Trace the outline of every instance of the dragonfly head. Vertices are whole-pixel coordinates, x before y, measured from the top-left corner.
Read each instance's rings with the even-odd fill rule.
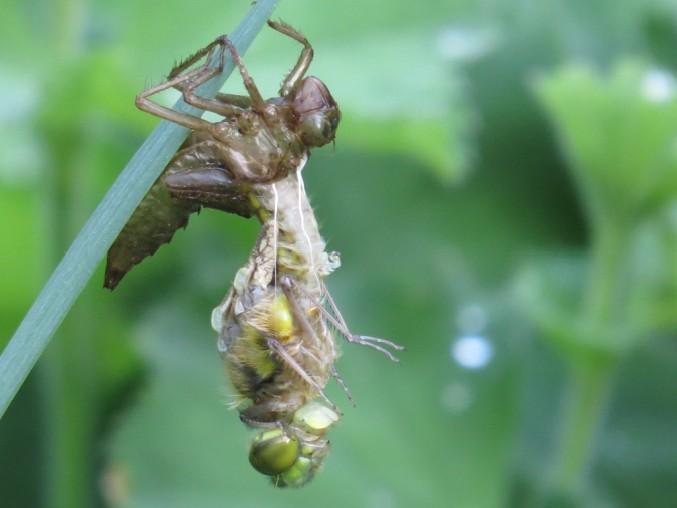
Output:
[[[341,116],[339,108],[325,84],[316,77],[308,76],[301,81],[292,98],[292,107],[298,115],[298,123],[296,127],[298,133],[305,145],[309,147],[317,147],[322,146],[333,141]]]
[[[281,474],[293,466],[299,457],[299,442],[297,438],[281,428],[274,429],[261,432],[255,436],[250,449],[249,460],[253,467],[262,474],[272,476]]]
[[[287,426],[259,432],[252,442],[249,458],[252,465],[259,472],[270,477],[276,487],[300,487],[309,482],[320,468],[330,448],[328,440],[324,439],[324,434],[340,418],[333,410],[323,405],[311,402],[299,409],[295,414],[292,422]]]

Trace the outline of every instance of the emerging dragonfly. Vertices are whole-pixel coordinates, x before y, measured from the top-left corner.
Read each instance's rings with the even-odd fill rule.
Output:
[[[139,94],[135,104],[144,111],[187,127],[193,131],[162,173],[109,250],[104,286],[113,289],[130,269],[171,239],[176,230],[186,226],[190,214],[206,207],[259,219],[263,227],[247,263],[238,271],[229,292],[212,314],[212,325],[218,334],[218,347],[238,397],[237,405],[242,422],[259,430],[252,442],[249,459],[255,469],[271,477],[275,486],[301,486],[314,477],[329,449],[326,431],[339,420],[339,412],[322,391],[332,376],[345,388],[333,365],[338,355],[334,340],[335,331],[351,342],[369,346],[396,360],[390,350],[403,349],[389,340],[352,334],[322,280],[340,265],[339,253],[327,251],[305,191],[301,172],[312,148],[333,142],[341,111],[326,86],[318,78],[305,76],[314,54],[307,38],[285,23],[268,21],[270,27],[304,45],[300,57],[281,85],[279,96],[265,101],[227,36],[220,37],[172,69],[166,81]],[[248,96],[217,94],[213,100],[196,95],[195,89],[221,72],[227,50],[240,71]],[[214,123],[158,105],[148,98],[171,87],[180,90],[186,103],[224,117]]]

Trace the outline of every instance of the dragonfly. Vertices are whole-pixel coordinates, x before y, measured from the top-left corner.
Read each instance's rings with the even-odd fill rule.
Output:
[[[108,252],[104,286],[113,290],[131,269],[170,240],[178,229],[185,228],[191,215],[204,207],[259,220],[262,228],[247,262],[238,270],[224,300],[213,310],[211,324],[218,335],[217,347],[236,393],[234,406],[238,408],[241,421],[257,431],[251,442],[248,461],[278,487],[299,487],[309,482],[320,468],[329,450],[328,430],[340,420],[341,413],[323,391],[333,377],[353,399],[334,366],[339,354],[335,339],[338,334],[349,342],[370,347],[397,361],[393,351],[402,351],[402,346],[383,338],[353,334],[325,285],[324,279],[340,266],[340,253],[327,250],[306,192],[302,172],[313,148],[333,143],[342,113],[326,85],[319,78],[306,75],[313,58],[313,47],[301,33],[282,21],[267,21],[271,28],[301,44],[303,49],[291,71],[284,77],[277,96],[265,101],[237,51],[227,36],[221,36],[174,67],[164,82],[140,92],[135,104],[145,112],[189,128],[191,133],[138,206]],[[244,83],[246,95],[219,93],[213,98],[200,97],[198,87],[221,73],[227,54],[232,59]],[[192,114],[175,111],[152,100],[155,94],[173,88],[180,91],[185,103],[217,115],[218,121],[208,121]]]

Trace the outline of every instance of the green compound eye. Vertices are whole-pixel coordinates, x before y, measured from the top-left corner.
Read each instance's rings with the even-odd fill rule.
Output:
[[[296,461],[299,455],[299,443],[296,437],[291,436],[281,428],[262,432],[256,435],[251,445],[249,456],[249,460],[251,464],[256,470],[265,475],[273,476],[282,474],[290,468]]]
[[[295,464],[289,469],[280,475],[273,479],[278,487],[301,487],[311,480],[314,474],[312,467],[312,462],[309,458],[303,457],[299,457]]]

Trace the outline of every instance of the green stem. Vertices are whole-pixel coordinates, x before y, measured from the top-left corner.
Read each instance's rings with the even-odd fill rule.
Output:
[[[76,307],[63,327],[58,338],[47,351],[39,371],[41,384],[45,426],[43,460],[46,479],[43,502],[46,507],[82,508],[93,505],[95,486],[92,464],[94,433],[96,373],[89,321],[85,317],[92,314],[88,309],[90,300],[85,301]],[[63,145],[50,138],[55,133],[47,131],[47,144],[52,150],[52,163],[43,180],[43,216],[45,247],[47,262],[45,273],[57,262],[77,227],[86,216],[81,214],[83,197],[75,182],[87,178],[87,172],[77,162],[81,157],[82,148],[87,142]],[[54,5],[55,11],[53,37],[57,59],[50,75],[54,75],[57,66],[70,66],[81,47],[82,22],[87,0],[57,0]],[[65,129],[79,130],[76,119],[73,123],[64,125]]]
[[[81,46],[83,22],[87,0],[55,0],[53,8],[54,40],[56,52],[58,56],[65,59],[76,55]]]
[[[93,338],[95,334],[92,324],[92,298],[87,298],[74,308],[58,334],[58,339],[47,350],[40,365],[40,378],[42,386],[45,427],[44,461],[47,487],[45,491],[45,506],[77,508],[92,506],[92,494],[95,490],[95,479],[93,475],[94,426],[97,409],[96,388],[98,380]],[[77,226],[84,218],[81,207],[84,195],[78,187],[80,182],[87,179],[87,170],[78,164],[84,144],[64,148],[67,157],[55,157],[59,162],[50,170],[51,178],[46,178],[43,184],[46,196],[44,210],[44,226],[52,230],[52,235],[44,235],[48,242],[45,251],[50,253],[51,267],[58,259],[58,254],[64,251]],[[68,129],[77,126],[63,126]]]
[[[0,357],[0,416],[2,416],[21,385],[59,326],[110,246],[138,204],[187,135],[186,129],[170,122],[161,122],[133,157],[97,207],[68,250],[26,315]],[[278,0],[258,0],[251,8],[248,14],[231,34],[231,38],[240,53],[244,53],[276,6]],[[229,60],[221,75],[200,88],[200,93],[207,97],[213,97],[234,67]],[[175,109],[196,114],[203,113],[179,101]]]
[[[614,371],[615,363],[597,359],[587,359],[574,364],[570,376],[559,440],[559,454],[555,468],[554,479],[555,490],[567,496],[575,496],[583,485],[594,446],[595,437],[604,415]]]
[[[596,435],[605,414],[614,372],[619,360],[618,356],[600,354],[599,350],[591,349],[572,358],[571,373],[565,401],[558,446],[558,454],[554,469],[554,486],[557,493],[574,498],[584,485],[587,471],[594,448]],[[629,248],[630,228],[623,223],[597,222],[593,232],[592,257],[588,281],[588,287],[581,316],[582,321],[587,324],[589,331],[600,336],[600,343],[606,339],[600,335],[607,333],[617,319],[622,319],[624,270]]]
[[[622,304],[623,275],[629,247],[629,237],[632,229],[623,222],[597,221],[594,231],[592,250],[592,261],[589,274],[589,282],[585,302],[585,308],[582,314],[586,321],[596,328],[606,329],[614,317],[621,316],[619,308]]]
[[[96,480],[93,475],[94,427],[96,409],[95,385],[97,380],[96,371],[92,363],[94,352],[86,343],[88,338],[86,328],[82,329],[84,308],[70,315],[68,322],[61,330],[57,341],[44,357],[46,361],[42,366],[43,392],[47,432],[44,461],[47,487],[45,491],[44,505],[48,507],[82,508],[93,505]]]

